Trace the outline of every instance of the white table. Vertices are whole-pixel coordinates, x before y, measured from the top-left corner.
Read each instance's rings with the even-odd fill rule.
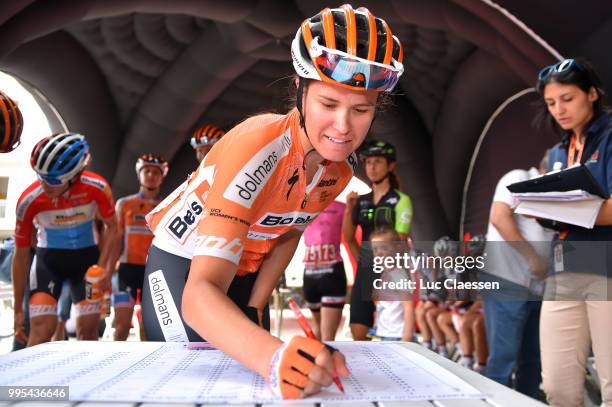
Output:
[[[544,406],[544,404],[497,383],[479,374],[469,370],[414,343],[405,343],[404,346],[413,351],[423,355],[467,382],[487,396],[480,400],[442,400],[395,402],[377,402],[378,407],[456,407],[460,406],[481,407],[491,406],[500,407],[520,406],[524,407],[537,406]],[[82,407],[158,407],[162,404],[138,403],[60,402],[6,402],[0,401],[0,407],[10,406],[23,407],[53,406],[62,407]],[[376,400],[372,400],[372,403],[322,403],[319,407],[371,407],[375,407]],[[300,403],[298,407],[317,407],[317,404]],[[196,404],[172,404],[172,406],[196,407]],[[273,405],[256,405],[252,407],[268,407]]]

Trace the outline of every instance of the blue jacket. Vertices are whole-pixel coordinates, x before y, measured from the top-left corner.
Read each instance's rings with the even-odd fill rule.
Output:
[[[612,195],[612,115],[608,113],[604,113],[591,123],[587,130],[584,149],[581,158],[581,163],[585,164],[592,174],[602,187],[602,189]],[[570,225],[568,234],[566,240],[583,241],[612,241],[612,226],[596,226],[592,229],[588,229]],[[566,133],[561,142],[555,145],[551,150],[548,163],[547,170],[551,171],[556,162],[561,162],[561,169],[567,168],[567,158],[570,139],[572,132]]]

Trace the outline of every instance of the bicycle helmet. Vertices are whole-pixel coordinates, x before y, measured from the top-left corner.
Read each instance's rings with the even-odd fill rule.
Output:
[[[365,160],[365,158],[375,156],[381,156],[387,159],[388,162],[396,162],[396,149],[392,144],[382,140],[370,140],[365,142],[364,142],[359,151],[359,155],[362,160]]]
[[[32,152],[30,162],[33,169],[37,174],[39,179],[50,185],[61,185],[71,180],[81,172],[86,167],[90,160],[89,146],[84,136],[78,133],[69,133],[59,133],[45,138],[36,144]]]
[[[20,143],[20,139],[23,128],[23,117],[16,103],[4,93],[0,91],[0,153],[6,153],[15,149]]]
[[[210,124],[206,124],[195,130],[193,134],[190,142],[191,146],[195,149],[202,146],[212,146],[221,139],[225,132],[214,125]]]
[[[303,21],[294,38],[291,49],[294,68],[300,77],[318,80],[353,89],[363,90],[392,91],[403,72],[403,49],[401,43],[392,33],[387,23],[382,19],[376,17],[365,8],[353,9],[351,5],[345,4],[338,8],[326,8],[314,16]]]
[[[141,155],[137,160],[135,167],[137,176],[143,168],[149,166],[159,168],[164,178],[167,175],[169,168],[168,162],[162,157],[158,155],[150,153]]]

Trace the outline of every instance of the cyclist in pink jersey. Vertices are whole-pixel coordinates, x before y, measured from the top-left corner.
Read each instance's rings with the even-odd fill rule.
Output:
[[[30,272],[29,291],[30,332],[27,346],[49,341],[54,333],[57,323],[57,303],[64,280],[69,280],[72,300],[76,304],[77,318],[77,335],[79,339],[98,340],[97,332],[100,310],[100,302],[88,302],[85,298],[84,274],[89,266],[97,264],[107,270],[110,252],[109,237],[116,233],[116,225],[113,199],[109,185],[100,175],[84,170],[90,159],[89,148],[84,136],[76,133],[61,133],[43,139],[34,147],[31,158],[31,164],[38,177],[22,194],[17,204],[17,221],[15,231],[15,241],[16,245],[12,268],[14,289],[15,337],[23,336],[24,315],[22,305],[27,273],[30,268],[30,252],[34,230],[37,235],[35,264]],[[98,236],[95,226],[96,219],[101,219],[105,225],[102,236]],[[101,288],[110,288],[110,277],[107,273]],[[98,250],[98,238],[106,243]]]
[[[303,291],[305,299],[315,321],[314,328],[316,336],[324,341],[334,341],[341,318],[346,295],[347,281],[344,266],[340,252],[340,247],[342,232],[342,223],[346,205],[335,200],[306,228],[303,235],[306,248],[304,263]],[[332,179],[322,179],[319,184],[329,185],[335,181]]]

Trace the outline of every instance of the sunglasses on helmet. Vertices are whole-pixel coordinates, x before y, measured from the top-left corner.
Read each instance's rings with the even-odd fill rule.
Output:
[[[38,179],[46,184],[50,186],[58,186],[63,185],[67,183],[67,181],[62,179],[58,177],[48,176],[42,176],[44,175],[37,174]]]
[[[323,46],[318,43],[318,36],[311,41],[310,48],[310,54],[319,72],[327,78],[341,84],[349,86],[379,91],[391,91],[397,83],[404,70],[402,64],[392,59],[392,65],[386,65],[354,56],[338,50],[328,48]]]

